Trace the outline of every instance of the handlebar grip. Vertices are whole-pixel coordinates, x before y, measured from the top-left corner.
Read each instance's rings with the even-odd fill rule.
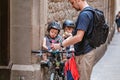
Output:
[[[50,51],[44,50],[32,50],[32,53],[46,53]]]
[[[40,53],[40,51],[33,51],[32,49],[32,53]]]

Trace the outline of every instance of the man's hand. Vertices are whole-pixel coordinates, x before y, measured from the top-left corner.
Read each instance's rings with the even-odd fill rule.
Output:
[[[50,47],[54,50],[61,49],[60,43],[56,44],[52,44],[52,47]]]

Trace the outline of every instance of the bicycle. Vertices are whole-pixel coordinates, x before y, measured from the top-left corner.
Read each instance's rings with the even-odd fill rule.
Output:
[[[64,51],[55,51],[57,52],[51,51],[40,50],[36,51],[32,51],[32,53],[38,53],[36,55],[41,57],[43,53],[49,53],[52,55],[48,57],[49,61],[48,63],[44,64],[40,64],[41,68],[47,67],[48,69],[48,80],[66,80],[66,78],[64,74],[64,62],[60,61],[62,60],[63,53],[67,53]]]

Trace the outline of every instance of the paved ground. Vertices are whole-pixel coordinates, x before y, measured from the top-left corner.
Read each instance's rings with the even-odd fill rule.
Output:
[[[94,67],[92,74],[91,80],[120,80],[120,33],[116,32],[113,38],[113,39],[108,47],[108,48],[105,54],[101,59]]]

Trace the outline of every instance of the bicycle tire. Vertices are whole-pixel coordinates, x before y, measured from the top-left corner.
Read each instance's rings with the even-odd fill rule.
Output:
[[[50,78],[50,80],[60,80],[60,76],[54,73],[51,73]]]
[[[51,72],[50,79],[50,80],[54,80],[54,75],[56,74],[52,73]]]

